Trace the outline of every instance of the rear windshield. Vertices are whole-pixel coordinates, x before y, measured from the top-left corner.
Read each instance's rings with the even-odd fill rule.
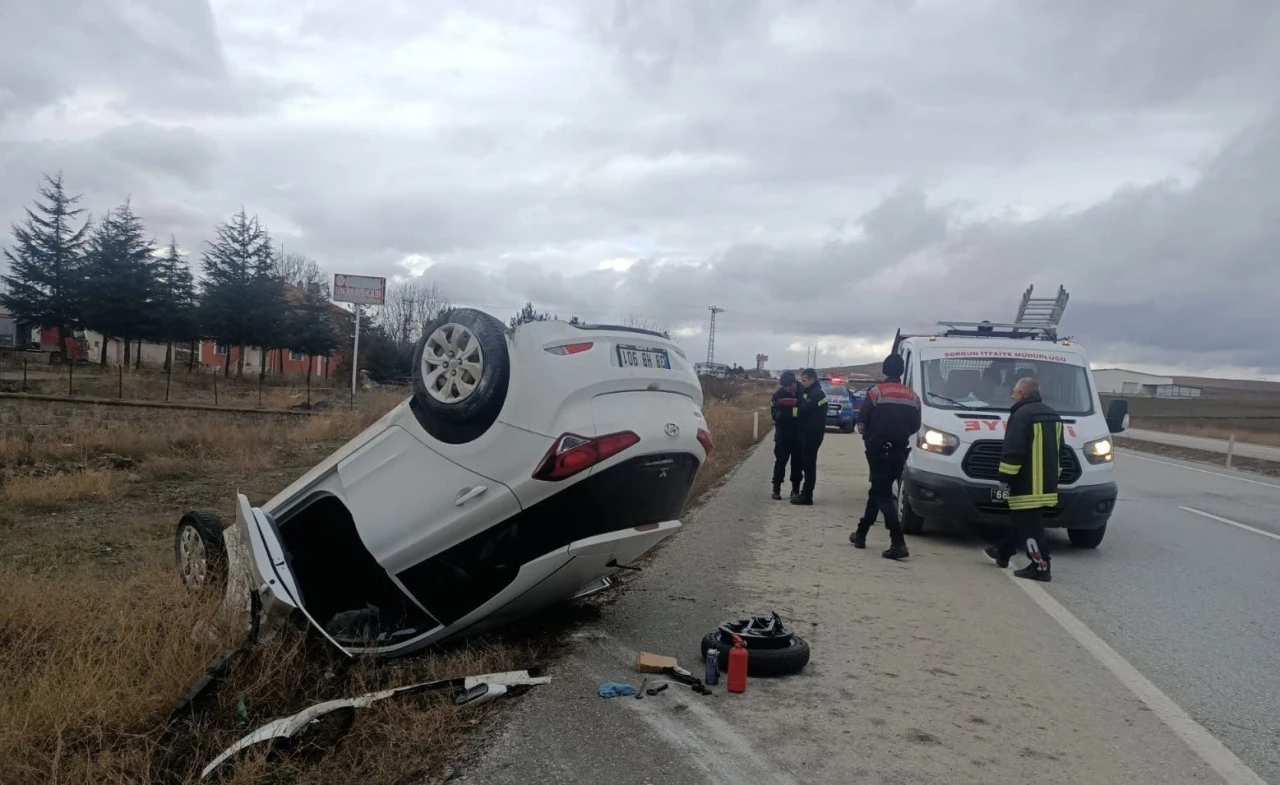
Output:
[[[843,385],[826,382],[822,382],[822,387],[825,394],[829,396],[837,395],[840,396],[844,396],[849,394],[848,389]]]
[[[1021,378],[1033,376],[1039,383],[1043,400],[1061,415],[1086,416],[1094,413],[1093,398],[1086,367],[1050,360],[964,357],[923,360],[921,364],[923,397],[925,403],[934,408],[962,410],[1008,411],[1013,404],[1010,398],[1014,384]]]

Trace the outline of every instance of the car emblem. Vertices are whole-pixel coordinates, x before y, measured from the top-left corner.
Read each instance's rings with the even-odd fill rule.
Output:
[[[674,423],[667,423],[664,430],[667,436],[671,438],[677,438],[680,433],[680,429],[678,425]]]

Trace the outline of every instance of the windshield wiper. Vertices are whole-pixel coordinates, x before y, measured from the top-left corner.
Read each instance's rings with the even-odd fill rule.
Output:
[[[964,410],[975,411],[981,410],[981,407],[976,407],[965,404],[951,398],[950,398],[931,391],[926,393],[926,395],[954,405]]]

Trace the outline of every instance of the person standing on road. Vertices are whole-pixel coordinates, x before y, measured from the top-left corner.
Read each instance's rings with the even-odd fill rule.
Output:
[[[1031,564],[1013,573],[1018,577],[1047,582],[1051,580],[1050,561],[1042,520],[1043,509],[1057,506],[1063,424],[1059,416],[1041,397],[1037,379],[1026,377],[1018,380],[1012,392],[1012,405],[1003,444],[999,470],[1009,489],[1008,502],[1012,526],[1008,537],[998,545],[988,546],[985,551],[1002,568],[1007,567],[1010,560],[1020,547],[1024,548]]]
[[[806,368],[801,374],[802,389],[800,393],[799,418],[799,427],[802,474],[802,486],[799,494],[791,499],[791,504],[812,505],[816,481],[816,470],[817,456],[825,434],[827,410],[827,398],[814,368]]]
[[[893,491],[905,465],[910,440],[921,426],[921,402],[915,392],[901,382],[905,367],[903,356],[893,353],[885,359],[882,366],[885,381],[870,388],[859,414],[858,428],[863,435],[870,476],[870,488],[864,513],[850,539],[856,549],[865,549],[867,534],[876,521],[877,513],[883,513],[890,536],[890,548],[882,552],[883,558],[900,559],[909,556]]]
[[[772,395],[770,412],[774,427],[774,452],[775,460],[772,478],[772,500],[781,500],[781,487],[788,465],[790,466],[791,499],[799,496],[801,484],[801,458],[799,425],[799,404],[796,377],[791,371],[785,371],[781,376],[779,389]]]

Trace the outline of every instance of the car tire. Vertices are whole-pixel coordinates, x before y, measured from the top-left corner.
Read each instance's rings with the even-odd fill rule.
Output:
[[[760,649],[748,651],[748,677],[777,677],[798,673],[808,664],[811,654],[809,643],[797,635],[793,635],[793,645],[779,649]],[[708,651],[713,649],[719,652],[719,663],[721,670],[727,672],[728,658],[732,645],[723,643],[716,631],[703,636],[701,651],[704,659]]]
[[[1106,532],[1106,523],[1103,526],[1096,529],[1067,529],[1068,537],[1073,546],[1081,548],[1086,548],[1090,549],[1097,548],[1103,540]]]
[[[904,534],[915,535],[920,535],[923,531],[925,521],[923,517],[913,511],[906,496],[904,488],[899,488],[899,508],[900,518]]]
[[[478,438],[495,422],[506,400],[510,375],[510,359],[505,326],[500,321],[483,311],[461,308],[446,313],[426,325],[414,351],[412,372],[414,408],[420,422],[431,435],[448,443],[459,444]]]
[[[223,533],[225,526],[218,511],[213,509],[199,509],[187,512],[179,521],[175,530],[174,547],[175,565],[184,584],[192,591],[202,591],[221,586],[227,577],[226,545]]]

